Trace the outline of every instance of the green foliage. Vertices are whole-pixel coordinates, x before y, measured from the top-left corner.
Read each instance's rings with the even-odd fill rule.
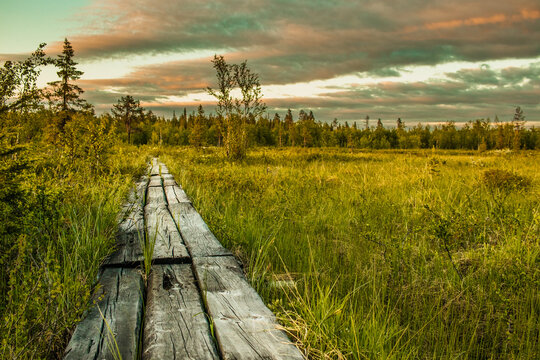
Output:
[[[510,171],[501,169],[491,169],[483,172],[482,175],[482,182],[488,189],[501,191],[508,192],[525,189],[531,186],[531,180],[526,177],[518,175]]]
[[[41,93],[37,87],[36,82],[40,72],[39,66],[46,64],[45,54],[43,50],[45,43],[39,45],[38,49],[26,60],[17,62],[6,61],[0,69],[0,114],[10,111],[20,111],[27,112],[38,107]]]
[[[141,173],[146,166],[146,153],[130,147],[116,147],[115,126],[110,116],[97,117],[88,111],[84,101],[79,98],[82,89],[72,83],[82,74],[76,70],[71,46],[66,39],[63,53],[55,63],[60,69],[61,80],[52,84],[55,90],[50,95],[57,105],[51,112],[38,107],[43,98],[36,84],[39,67],[47,62],[41,46],[26,62],[6,63],[0,71],[0,224],[0,358],[61,358],[70,333],[86,308],[99,267],[104,257],[112,251],[117,224],[117,213],[134,176]]]
[[[146,159],[145,155],[132,148],[116,148],[113,156],[108,158],[107,172],[96,172],[92,157],[76,160],[76,166],[64,166],[66,155],[55,147],[42,144],[28,144],[25,151],[12,152],[14,148],[4,145],[0,177],[9,184],[0,200],[0,207],[4,221],[0,222],[1,243],[0,354],[0,358],[54,358],[61,357],[72,329],[85,310],[100,265],[104,257],[112,251],[117,224],[117,213],[131,184],[132,176],[143,171]]]
[[[112,251],[118,211],[134,176],[145,171],[148,151],[162,155],[219,238],[246,261],[251,280],[283,322],[290,334],[312,358],[520,358],[539,359],[540,220],[538,154],[499,149],[534,149],[540,147],[540,129],[524,129],[524,114],[518,107],[513,123],[491,125],[489,119],[472,121],[459,129],[452,122],[433,128],[420,124],[408,129],[401,120],[396,129],[386,129],[379,119],[377,127],[360,129],[355,125],[317,122],[312,112],[301,111],[296,122],[290,109],[283,120],[264,117],[258,78],[245,64],[227,65],[222,57],[214,57],[218,88],[218,115],[186,112],[172,121],[146,113],[132,97],[121,98],[112,115],[95,116],[79,96],[83,91],[73,83],[82,73],[75,68],[72,46],[66,39],[63,52],[56,61],[59,78],[49,96],[56,106],[51,110],[40,109],[41,93],[35,85],[40,65],[47,63],[41,46],[28,60],[16,63],[6,62],[0,72],[0,358],[61,358],[69,333],[86,308],[100,263]],[[305,149],[258,149],[248,155],[247,145],[301,146]],[[394,152],[360,152],[355,149],[433,148],[431,152],[421,150]],[[117,138],[138,144],[156,144],[152,149],[118,145]],[[145,259],[151,258],[152,239],[145,239]],[[232,99],[231,89],[239,84],[243,99]],[[161,145],[191,145],[199,149],[165,148]],[[437,152],[435,148],[475,150],[467,152]],[[228,157],[218,148],[202,148],[203,144],[225,146]],[[346,152],[334,148],[312,149],[319,146],[348,148]],[[127,112],[125,102],[135,104]],[[231,156],[245,161],[229,162]]]
[[[540,242],[539,162],[537,153],[516,154],[437,151],[377,152],[352,152],[336,149],[254,149],[242,163],[231,163],[214,147],[201,153],[186,149],[165,149],[161,157],[194,201],[195,206],[224,245],[242,255],[253,283],[293,337],[312,358],[381,359],[430,358],[510,358],[535,359],[539,357],[540,311]],[[510,177],[510,183],[521,183],[521,177],[530,185],[509,191],[504,202],[498,202],[482,179],[486,169],[496,167],[512,174],[519,168],[519,177]]]
[[[247,60],[239,64],[227,64],[223,56],[219,56],[215,55],[212,61],[216,73],[218,86],[216,91],[209,87],[207,89],[208,93],[216,98],[218,102],[217,110],[219,117],[224,117],[224,146],[226,155],[233,159],[241,159],[245,158],[249,142],[247,124],[255,122],[255,118],[261,115],[267,107],[262,101],[262,94],[261,87],[258,75],[250,70],[247,66]],[[241,98],[232,98],[231,91],[238,86],[242,96]],[[196,127],[193,138],[198,138],[201,131],[200,124],[196,123]]]
[[[492,122],[488,119],[480,119],[470,121],[459,127],[453,122],[433,127],[421,124],[406,127],[403,120],[397,128],[387,128],[383,126],[367,128],[359,128],[355,122],[351,125],[335,121],[331,123],[318,121],[312,112],[301,110],[296,115],[288,111],[282,119],[280,114],[243,117],[233,106],[228,118],[218,106],[218,115],[203,111],[200,115],[201,106],[197,110],[190,113],[184,112],[177,120],[156,116],[149,111],[143,115],[138,123],[137,132],[132,132],[131,141],[135,144],[182,145],[205,146],[220,146],[227,154],[227,143],[225,139],[229,136],[232,142],[238,142],[240,150],[240,157],[244,156],[246,148],[257,146],[340,147],[351,149],[461,149],[476,150],[481,153],[496,150],[510,151],[540,149],[540,128],[525,128],[523,122],[506,123]],[[122,133],[120,138],[127,141]],[[122,122],[119,128],[125,127]]]
[[[105,117],[96,118],[90,114],[76,114],[65,126],[63,133],[58,134],[59,138],[59,143],[62,147],[63,160],[62,164],[68,167],[77,167],[81,165],[89,165],[93,173],[108,171],[108,158],[111,152],[111,148],[114,142],[113,131],[111,121]]]
[[[128,144],[131,143],[131,135],[137,124],[141,120],[143,113],[144,109],[140,105],[140,100],[135,100],[132,96],[128,95],[124,97],[121,97],[118,101],[118,103],[113,105],[112,112],[113,116],[125,126],[127,135],[127,140]]]
[[[66,121],[69,120],[70,114],[77,110],[88,110],[91,106],[83,99],[79,96],[85,91],[73,82],[79,79],[84,72],[76,69],[77,63],[73,60],[74,56],[74,50],[69,41],[65,38],[62,52],[57,59],[53,61],[54,65],[58,68],[57,76],[61,79],[48,84],[51,86],[47,94],[47,98],[57,111],[62,112],[62,122],[60,128],[61,132]]]

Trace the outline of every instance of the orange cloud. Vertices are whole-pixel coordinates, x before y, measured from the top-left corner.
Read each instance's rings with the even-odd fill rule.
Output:
[[[427,23],[422,26],[413,26],[405,29],[406,32],[416,31],[420,29],[436,30],[443,29],[450,29],[468,26],[474,26],[491,24],[510,23],[526,20],[535,20],[540,18],[540,10],[522,9],[519,14],[515,14],[511,16],[508,16],[504,14],[497,14],[485,17],[473,17],[465,19],[460,19]]]
[[[524,19],[530,20],[539,19],[540,17],[540,10],[535,10],[523,9],[521,12],[521,17]]]

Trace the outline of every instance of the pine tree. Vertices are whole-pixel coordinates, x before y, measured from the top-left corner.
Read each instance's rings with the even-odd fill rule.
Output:
[[[190,144],[198,148],[203,145],[203,138],[204,128],[203,124],[204,118],[204,111],[202,105],[199,105],[198,109],[197,114],[194,119],[194,124],[192,128],[189,136],[189,140]]]
[[[293,123],[293,117],[291,109],[288,109],[284,119],[285,124],[288,130],[292,125]]]
[[[73,113],[80,110],[88,110],[92,107],[83,99],[79,97],[84,91],[72,81],[79,80],[83,72],[76,69],[77,63],[73,60],[74,54],[74,50],[69,41],[65,38],[62,54],[58,55],[58,59],[53,62],[59,70],[57,74],[60,80],[48,83],[51,87],[50,91],[47,95],[48,100],[55,109],[61,113],[59,127],[59,129],[62,133],[66,122],[70,120]]]
[[[521,149],[521,139],[522,131],[525,119],[522,109],[518,106],[515,111],[514,117],[512,122],[514,129],[513,145],[513,149],[517,151]]]
[[[140,100],[135,100],[132,96],[128,95],[119,99],[117,104],[114,104],[111,110],[113,114],[117,119],[123,123],[126,129],[128,140],[128,144],[131,143],[131,134],[136,123],[139,122],[143,114],[144,109],[140,105]]]
[[[188,126],[187,121],[187,111],[185,107],[184,106],[183,113],[180,117],[179,124],[180,129],[184,130],[187,129]]]
[[[400,130],[403,130],[404,128],[404,122],[400,119],[402,118],[398,118],[396,124],[396,128]]]
[[[283,146],[282,138],[283,136],[283,128],[280,117],[278,113],[275,113],[272,123],[273,128],[278,130],[277,131],[278,139],[278,143],[279,147]]]

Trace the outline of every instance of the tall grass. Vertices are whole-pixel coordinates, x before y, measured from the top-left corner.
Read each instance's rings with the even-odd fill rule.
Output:
[[[20,219],[22,226],[19,234],[11,234],[17,241],[10,250],[11,257],[2,259],[2,266],[9,270],[8,282],[1,285],[6,292],[0,305],[1,328],[0,335],[0,358],[56,358],[61,357],[73,328],[89,304],[89,299],[101,263],[106,256],[113,251],[117,226],[117,215],[135,176],[142,173],[146,165],[144,151],[129,147],[117,148],[108,160],[108,166],[98,173],[87,163],[82,162],[65,165],[53,148],[43,147],[30,153],[34,158],[31,164],[19,178],[25,201],[29,206],[25,207]]]
[[[244,162],[228,162],[217,149],[175,149],[163,153],[161,158],[194,201],[196,207],[225,246],[236,250],[247,264],[251,280],[288,329],[312,358],[390,359],[415,358],[515,358],[532,359],[540,357],[540,297],[540,194],[539,190],[540,166],[538,153],[497,153],[416,151],[404,152],[350,152],[328,149],[262,149],[252,152]],[[501,170],[511,178],[521,179],[529,185],[505,188],[493,184],[489,170]]]

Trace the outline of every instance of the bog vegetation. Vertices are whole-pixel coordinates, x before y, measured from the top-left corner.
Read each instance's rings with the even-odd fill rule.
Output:
[[[216,87],[207,90],[218,102],[217,113],[206,113],[201,105],[197,111],[166,119],[149,112],[131,95],[122,96],[109,112],[97,116],[75,81],[81,77],[70,42],[65,40],[63,53],[53,59],[46,56],[41,45],[26,61],[5,63],[0,72],[0,358],[60,358],[72,330],[86,308],[100,263],[113,250],[118,210],[135,178],[144,173],[149,156],[159,156],[167,164],[219,239],[245,262],[249,278],[309,358],[393,359],[416,358],[513,358],[534,359],[540,357],[540,225],[539,154],[540,130],[524,126],[525,116],[519,107],[508,123],[478,119],[458,129],[453,122],[432,128],[420,124],[409,128],[398,118],[395,128],[385,128],[380,120],[372,127],[368,116],[363,123],[318,122],[311,111],[300,111],[297,120],[290,110],[284,115],[267,116],[257,74],[252,73],[245,62],[231,65],[218,55],[212,61],[217,77]],[[42,90],[35,85],[42,65],[58,67],[58,79]]]
[[[215,148],[199,152],[186,148],[163,150],[162,156],[213,230],[225,245],[243,256],[253,283],[292,333],[315,358],[359,359],[452,358],[482,359],[499,358],[537,359],[540,355],[540,192],[538,188],[540,164],[538,153],[523,154],[434,151],[345,151],[337,149],[260,149],[251,152],[244,162],[228,162]]]

